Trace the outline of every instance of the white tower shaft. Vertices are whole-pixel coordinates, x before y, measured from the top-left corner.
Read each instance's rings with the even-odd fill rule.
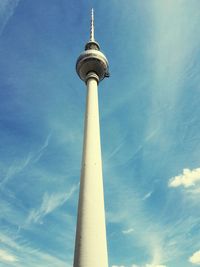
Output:
[[[107,267],[108,263],[106,233],[105,221],[104,200],[103,188],[102,167],[101,152],[99,119],[98,96],[98,91],[96,75],[91,73],[90,77],[87,80],[87,96],[85,120],[84,143],[83,148],[82,165],[79,200],[78,214],[76,235],[76,239],[74,261],[74,267]]]

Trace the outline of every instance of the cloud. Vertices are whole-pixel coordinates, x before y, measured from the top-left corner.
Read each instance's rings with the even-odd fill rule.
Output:
[[[14,13],[16,8],[18,5],[20,1],[21,0],[2,0],[4,1],[0,1],[0,35],[1,35],[3,31],[9,20],[10,20]]]
[[[108,161],[118,153],[119,153],[119,152],[123,146],[125,142],[126,139],[125,138],[121,141],[120,141],[119,145],[116,147],[115,147],[106,160]]]
[[[17,174],[23,171],[27,166],[30,163],[31,157],[30,153],[26,158],[21,160],[17,160],[12,164],[9,167],[5,176],[2,180],[0,184],[0,187],[2,187],[6,184],[8,180],[12,178]]]
[[[184,186],[186,188],[193,186],[198,182],[200,181],[200,168],[197,168],[192,170],[188,169],[183,169],[183,173],[177,176],[173,177],[169,180],[169,187],[175,187]]]
[[[41,147],[35,152],[30,152],[25,158],[21,159],[17,159],[9,166],[5,176],[0,183],[0,187],[4,187],[6,183],[16,175],[22,172],[28,166],[33,163],[34,163],[38,162],[44,153],[47,148],[49,144],[49,141],[51,137],[51,133],[49,133]]]
[[[41,147],[35,154],[34,156],[33,154],[33,161],[34,163],[40,160],[40,159],[44,153],[49,144],[50,138],[51,138],[51,134],[50,132],[46,138],[45,142],[44,143]]]
[[[13,250],[19,250],[20,248],[20,247],[16,241],[18,240],[14,237],[13,236],[11,237],[2,233],[0,233],[0,243],[7,247],[11,248]]]
[[[196,48],[196,19],[190,24],[192,14],[196,14],[199,12],[195,10],[195,6],[182,1],[177,1],[169,0],[167,1],[149,1],[152,14],[152,23],[150,39],[147,47],[147,52],[152,58],[152,63],[150,60],[152,67],[152,92],[151,107],[149,108],[147,126],[147,133],[158,127],[159,129],[159,137],[156,142],[158,149],[158,153],[169,149],[175,143],[177,144],[179,138],[182,133],[177,137],[173,130],[179,122],[180,124],[179,117],[180,108],[179,104],[185,84],[184,81],[187,74],[190,62],[188,61],[195,59],[197,51]]]
[[[189,262],[191,262],[191,263],[196,265],[200,265],[200,250],[198,251],[197,251],[189,258]]]
[[[153,191],[149,192],[143,197],[143,200],[145,200],[149,198],[150,196],[151,198],[151,196],[153,192]]]
[[[43,198],[41,206],[40,205],[39,209],[35,209],[31,210],[27,219],[27,223],[36,223],[41,222],[41,221],[44,217],[52,212],[57,208],[63,205],[66,201],[70,199],[70,198],[77,189],[77,185],[74,185],[68,193],[55,193],[51,194],[45,193],[43,196]]]
[[[110,177],[114,177],[113,181],[113,188],[115,188],[112,193],[115,197],[115,204],[109,207],[107,211],[107,223],[118,224],[123,231],[127,231],[131,228],[135,230],[128,236],[132,238],[128,241],[130,246],[135,246],[142,247],[144,252],[149,255],[149,260],[145,264],[133,263],[138,265],[138,267],[165,266],[165,263],[171,261],[175,258],[177,258],[192,245],[194,241],[194,237],[185,238],[184,234],[184,229],[189,229],[188,232],[199,222],[194,219],[187,218],[187,212],[185,209],[178,219],[172,222],[163,222],[164,216],[170,212],[167,205],[164,206],[159,218],[146,208],[146,203],[141,197],[141,193],[136,190],[130,190],[121,178],[121,174],[108,168],[106,176]],[[169,208],[173,204],[173,200],[170,197],[169,202]]]
[[[4,250],[0,249],[0,261],[9,262],[16,262],[17,260],[17,258],[8,252]]]
[[[70,264],[65,260],[59,258],[59,255],[53,255],[53,253],[49,254],[48,252],[40,250],[30,246],[30,242],[26,240],[23,239],[23,240],[19,238],[17,239],[12,236],[5,235],[0,233],[0,240],[1,244],[2,244],[9,247],[13,252],[13,254],[4,250],[0,249],[0,262],[5,262],[5,264],[11,264],[8,266],[19,267],[23,266],[34,267],[53,266],[58,267],[63,266],[70,267]]]
[[[132,264],[131,267],[167,267],[166,265],[162,265],[148,264],[144,265],[140,266],[142,265]],[[112,265],[112,267],[126,267],[123,265]]]
[[[124,230],[121,232],[126,235],[131,233],[135,230],[132,228],[128,228],[130,229]]]

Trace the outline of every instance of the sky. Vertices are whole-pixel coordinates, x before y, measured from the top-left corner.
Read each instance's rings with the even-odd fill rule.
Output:
[[[85,85],[78,77],[75,70],[76,61],[89,37],[90,11],[93,6],[95,14],[95,37],[109,61],[111,77],[102,81],[99,86],[99,99],[105,202],[109,267],[194,267],[200,265],[200,77],[200,0],[194,0],[100,0],[0,0],[0,175],[0,267],[69,267],[73,265],[73,258],[82,149],[86,91]]]

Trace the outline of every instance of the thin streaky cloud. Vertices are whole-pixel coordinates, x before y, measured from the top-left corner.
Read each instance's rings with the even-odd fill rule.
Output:
[[[70,265],[68,262],[42,250],[34,248],[35,247],[30,246],[30,242],[26,240],[20,239],[13,239],[13,237],[4,235],[2,240],[2,236],[0,233],[0,236],[1,244],[5,245],[9,247],[9,251],[4,249],[0,249],[0,263],[1,261],[5,263],[10,264],[9,266],[15,267],[19,267],[24,266],[33,267],[38,266],[36,267],[51,266],[59,267],[63,266],[70,267]]]
[[[146,199],[150,198],[153,192],[154,191],[151,191],[147,193],[143,198],[143,200],[147,200]]]
[[[104,160],[107,161],[109,160],[117,154],[120,150],[125,142],[125,139],[121,141],[118,146],[113,149],[113,150],[109,155],[107,159]]]
[[[25,159],[19,160],[15,160],[9,167],[5,176],[1,182],[0,185],[0,187],[2,187],[6,184],[8,180],[12,178],[17,174],[18,174],[25,169],[30,162],[32,158],[30,152],[27,157]]]
[[[146,264],[146,266],[144,267],[168,267],[166,265],[162,265],[158,264],[160,265],[154,264]]]
[[[20,1],[21,0],[2,0],[0,3],[0,37],[4,30],[4,29],[9,21],[12,17]]]
[[[39,149],[38,151],[34,152],[29,152],[27,156],[23,159],[19,160],[20,159],[14,160],[14,161],[9,167],[5,176],[2,180],[0,184],[0,187],[2,187],[11,179],[16,175],[23,171],[29,164],[32,164],[38,162],[44,153],[47,148],[49,144],[49,141],[51,137],[51,133],[49,133],[45,140],[44,144]]]
[[[50,194],[46,192],[43,196],[42,202],[40,207],[37,209],[35,209],[31,210],[29,214],[26,222],[27,224],[34,223],[41,223],[42,219],[47,215],[51,213],[56,209],[61,206],[68,200],[69,200],[76,190],[77,190],[78,186],[79,185],[74,185],[69,192],[61,193],[56,193]]]
[[[50,132],[46,138],[44,143],[41,147],[35,154],[34,156],[33,154],[33,161],[34,163],[38,162],[44,153],[47,148],[49,144],[50,139],[52,135]]]
[[[133,264],[129,267],[168,267],[166,265],[154,264],[149,264],[141,265]],[[118,265],[112,265],[112,267],[128,267],[130,266]]]
[[[123,234],[128,235],[132,233],[133,231],[134,233],[134,229],[132,228],[128,228],[130,229],[122,230],[122,232]]]
[[[1,249],[0,250],[0,261],[6,262],[9,263],[17,262],[17,258],[9,252],[5,250]]]

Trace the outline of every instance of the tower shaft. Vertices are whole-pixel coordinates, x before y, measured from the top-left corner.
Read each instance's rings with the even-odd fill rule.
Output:
[[[103,186],[101,153],[100,136],[99,116],[98,99],[98,76],[94,73],[89,73],[86,83],[87,85],[87,95],[85,119],[84,140],[82,160],[82,164],[79,199],[77,224],[76,235],[76,239],[74,261],[74,267],[107,267],[108,263],[106,233],[105,220],[104,201]]]
[[[80,187],[76,236],[74,260],[74,267],[108,267],[107,245],[106,238],[105,213],[104,206],[103,181],[102,172],[101,147],[100,142],[99,110],[98,105],[98,82],[102,81],[105,77],[109,77],[109,68],[106,56],[100,51],[100,47],[94,38],[94,13],[92,9],[91,16],[91,22],[90,41],[85,46],[85,51],[82,52],[78,58],[76,64],[76,70],[81,80],[85,82],[87,86],[87,95],[85,119],[84,142],[83,146],[82,165]]]

